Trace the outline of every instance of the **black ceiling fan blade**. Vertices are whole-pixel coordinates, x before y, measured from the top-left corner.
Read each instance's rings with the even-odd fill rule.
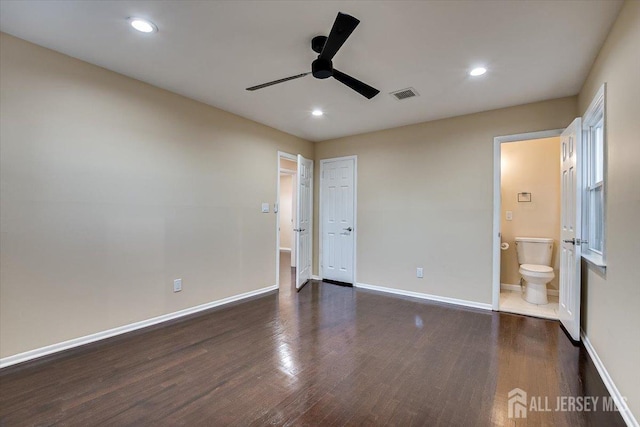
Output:
[[[334,68],[333,71],[333,77],[337,80],[359,93],[366,98],[371,99],[377,95],[380,91],[368,85],[357,79],[339,71]]]
[[[248,91],[253,91],[284,82],[291,80],[300,78],[308,75],[312,73],[310,72],[300,74],[280,79],[265,83],[247,88],[245,89]]]
[[[331,60],[360,22],[358,19],[352,16],[339,12],[334,23],[323,49],[319,56],[319,58]]]

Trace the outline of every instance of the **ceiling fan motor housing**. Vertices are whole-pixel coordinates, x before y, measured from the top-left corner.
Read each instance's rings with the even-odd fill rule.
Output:
[[[332,76],[333,72],[332,61],[328,59],[318,58],[312,62],[312,73],[315,78],[324,79]]]

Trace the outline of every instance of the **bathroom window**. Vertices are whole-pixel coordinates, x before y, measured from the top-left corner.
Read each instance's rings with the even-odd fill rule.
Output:
[[[583,122],[584,162],[585,193],[583,199],[583,240],[587,241],[583,247],[583,256],[591,262],[599,266],[605,267],[605,219],[604,215],[605,197],[605,151],[606,136],[605,127],[605,84],[599,90],[584,116]]]

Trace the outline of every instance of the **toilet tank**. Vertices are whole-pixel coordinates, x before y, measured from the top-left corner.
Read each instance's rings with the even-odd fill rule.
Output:
[[[515,237],[517,255],[519,264],[533,264],[550,266],[553,248],[553,239],[549,238]]]

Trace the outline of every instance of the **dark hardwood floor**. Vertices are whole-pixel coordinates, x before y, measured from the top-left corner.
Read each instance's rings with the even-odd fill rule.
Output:
[[[327,284],[311,282],[298,293],[284,285],[280,292],[126,335],[0,371],[0,426],[45,425],[171,426],[324,425],[419,425],[608,426],[625,425],[616,412],[529,412],[526,419],[508,419],[507,393],[518,386],[532,396],[547,396],[551,410],[558,396],[609,396],[584,348],[572,346],[556,322],[513,315],[470,310]]]

